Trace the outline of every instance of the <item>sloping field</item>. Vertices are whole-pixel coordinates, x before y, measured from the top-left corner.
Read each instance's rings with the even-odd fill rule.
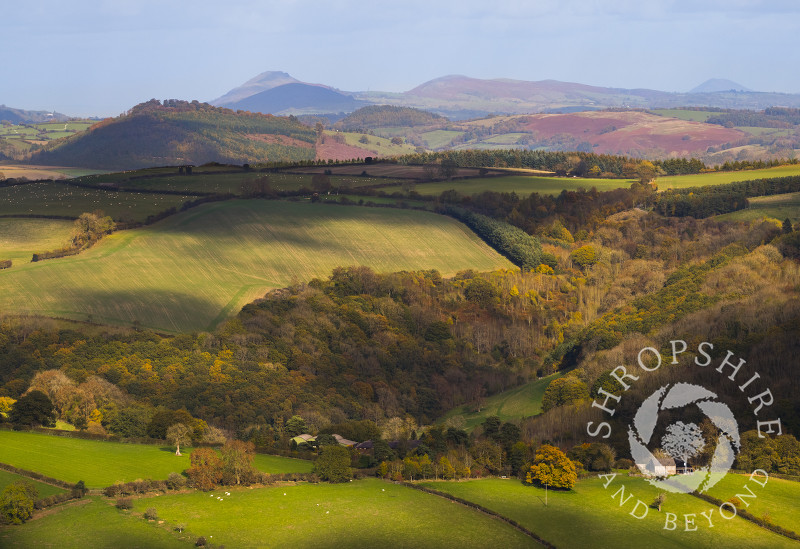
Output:
[[[591,142],[593,153],[628,154],[632,151],[647,152],[684,156],[699,152],[705,152],[709,147],[737,141],[746,136],[744,132],[734,129],[633,111],[617,112],[603,112],[583,112],[568,114],[539,114],[528,117],[529,122],[525,128],[540,137],[551,138],[560,134],[569,134],[580,140]]]
[[[470,195],[488,191],[507,193],[514,192],[522,196],[527,196],[534,193],[557,195],[563,190],[590,189],[594,187],[601,191],[630,187],[633,180],[619,179],[549,177],[514,175],[510,176],[485,178],[472,178],[463,180],[447,181],[428,183],[418,183],[415,188],[416,192],[425,195],[438,195],[445,191],[454,190],[464,195]],[[388,193],[402,191],[402,186],[391,186],[380,189]]]
[[[793,164],[764,169],[722,172],[715,172],[700,174],[661,177],[656,180],[659,190],[664,190],[672,188],[680,188],[715,185],[765,178],[771,178],[800,175],[800,164]]]
[[[166,479],[170,472],[181,472],[190,467],[190,448],[182,449],[182,456],[175,456],[174,447],[162,447],[154,445],[128,444],[70,438],[51,435],[0,430],[0,462],[75,484],[82,479],[89,488],[102,488],[116,483],[148,478],[155,479]],[[270,473],[310,472],[312,463],[302,460],[275,456],[257,455],[254,464],[257,469]]]
[[[220,501],[206,493],[199,492],[136,500],[134,510],[142,512],[149,507],[155,507],[160,519],[171,525],[183,523],[191,533],[229,547],[428,548],[541,547],[535,541],[508,525],[474,510],[416,490],[374,479],[367,479],[338,485],[324,483],[292,485],[250,490],[234,489]]]
[[[579,481],[572,491],[548,490],[546,507],[544,489],[524,485],[516,479],[510,480],[491,479],[463,482],[428,482],[426,486],[477,503],[516,521],[559,548],[609,547],[622,548],[691,548],[736,547],[762,548],[797,547],[796,542],[761,528],[738,517],[727,520],[720,518],[718,508],[690,495],[668,493],[661,512],[650,507],[645,517],[639,520],[630,515],[639,499],[644,503],[636,512],[640,517],[644,512],[644,508],[652,503],[659,491],[642,479],[630,477],[623,473],[619,475],[604,489],[604,480],[594,477]],[[676,529],[665,529],[667,511],[677,515]],[[623,499],[631,497],[620,507],[620,495],[611,499],[623,484],[626,489]],[[689,528],[696,527],[695,531],[686,531],[685,514],[691,514]],[[707,519],[700,515],[704,512],[711,517],[714,527],[709,527]],[[769,498],[769,484],[758,497]]]
[[[11,259],[15,267],[30,262],[33,253],[60,248],[68,242],[73,228],[73,221],[63,220],[13,218],[0,218],[0,260]]]
[[[381,272],[435,268],[447,276],[464,269],[489,270],[513,266],[461,224],[449,218],[427,212],[257,200],[237,200],[206,205],[172,217],[150,227],[113,234],[80,255],[24,265],[0,272],[0,310],[86,320],[90,316],[95,321],[111,324],[134,324],[172,332],[210,329],[268,290],[317,277],[327,277],[336,266],[365,265]]]
[[[800,220],[800,193],[789,193],[785,194],[748,198],[749,207],[745,209],[718,216],[714,219],[730,221],[750,221],[765,217],[773,218],[782,222],[786,219],[790,219],[793,222]]]
[[[464,430],[470,431],[485,421],[488,417],[497,416],[503,421],[514,421],[541,413],[542,398],[547,386],[554,380],[560,377],[565,373],[561,372],[540,379],[534,380],[524,385],[492,396],[487,398],[480,411],[470,411],[466,405],[453,409],[446,414],[443,419],[461,415],[465,420]]]
[[[172,207],[180,207],[182,203],[195,197],[181,195],[128,192],[119,192],[82,188],[56,182],[38,182],[0,188],[0,215],[12,215],[29,214],[73,217],[78,218],[83,212],[92,212],[99,209],[116,220],[130,220],[143,221],[150,215],[159,213]]]

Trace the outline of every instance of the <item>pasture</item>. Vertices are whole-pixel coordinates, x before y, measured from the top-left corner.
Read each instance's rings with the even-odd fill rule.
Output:
[[[435,130],[423,133],[420,136],[425,142],[428,147],[432,149],[437,149],[445,147],[450,144],[453,139],[461,136],[465,132],[448,130]]]
[[[191,547],[196,537],[190,540],[188,534],[181,536],[142,519],[117,510],[112,503],[99,497],[91,497],[54,507],[46,514],[19,526],[0,529],[0,546],[19,549],[41,548],[46,547],[69,549],[115,549],[119,548],[144,549],[175,549]]]
[[[17,178],[24,178],[30,180],[53,179],[60,179],[72,177],[78,177],[98,173],[98,170],[94,170],[83,168],[77,168],[53,166],[39,166],[16,164],[0,164],[0,172],[5,179]]]
[[[789,193],[785,194],[748,198],[749,207],[745,209],[721,215],[715,217],[715,219],[729,221],[742,221],[749,222],[757,219],[766,218],[772,218],[782,222],[788,218],[794,223],[800,220],[800,193]]]
[[[13,261],[13,268],[29,262],[33,253],[56,249],[65,245],[70,238],[74,221],[64,220],[13,218],[0,218],[0,260],[9,259]]]
[[[514,192],[521,196],[527,196],[534,192],[544,194],[557,195],[563,190],[590,189],[594,187],[601,191],[630,187],[632,180],[614,179],[527,176],[523,175],[513,175],[500,177],[480,177],[458,180],[427,183],[418,183],[415,190],[422,195],[438,195],[445,191],[454,190],[463,195],[472,195],[487,191],[506,193]],[[380,189],[388,193],[403,191],[400,185],[387,187]]]
[[[179,207],[186,201],[195,197],[179,195],[164,195],[145,193],[118,192],[77,187],[57,182],[38,182],[0,188],[0,216],[28,214],[77,217],[82,213],[95,211],[99,209],[116,220],[126,220],[143,221],[150,215],[158,213],[172,207]]]
[[[728,520],[722,519],[717,508],[711,516],[714,527],[710,528],[706,519],[700,515],[715,506],[689,495],[669,493],[660,511],[650,508],[644,518],[638,520],[630,515],[638,499],[645,505],[652,503],[659,491],[642,479],[630,477],[621,472],[605,490],[603,479],[592,477],[579,481],[572,491],[547,490],[548,506],[545,506],[545,489],[524,485],[518,480],[487,479],[462,482],[427,482],[425,486],[477,503],[516,521],[560,548],[607,547],[648,547],[648,549],[690,547],[757,547],[762,548],[797,547],[796,542],[759,527],[738,517]],[[675,531],[664,529],[667,511],[679,515]],[[684,514],[695,514],[696,531],[685,531]],[[634,495],[621,507],[619,497],[611,499],[623,484],[626,489],[625,496]],[[637,514],[641,515],[644,509],[640,506]],[[765,488],[763,497],[769,497]]]
[[[800,175],[800,164],[791,164],[771,168],[751,170],[720,172],[713,172],[698,174],[659,177],[656,181],[660,190],[716,185],[765,178],[771,178]]]
[[[66,492],[64,489],[38,481],[13,473],[0,469],[0,493],[7,486],[12,483],[18,481],[23,480],[30,483],[37,489],[38,499],[42,499],[54,495]]]
[[[134,510],[140,513],[153,506],[167,525],[184,524],[193,537],[203,536],[214,544],[223,544],[229,547],[419,547],[432,548],[441,547],[480,548],[488,545],[505,548],[538,546],[533,540],[510,526],[473,510],[412,489],[374,479],[367,479],[338,485],[305,483],[256,489],[228,489],[230,496],[224,494],[227,490],[163,496],[136,500]]]
[[[127,482],[144,478],[165,479],[172,472],[179,473],[190,467],[190,448],[182,449],[182,456],[176,456],[172,447],[87,440],[42,434],[0,430],[0,462],[72,483],[83,480],[88,488],[102,488],[118,482]],[[312,463],[307,461],[276,456],[257,455],[254,464],[257,469],[270,473],[310,472]]]
[[[796,533],[800,533],[800,515],[797,511],[797,506],[800,501],[800,482],[784,480],[774,477],[770,477],[767,484],[763,489],[751,482],[749,485],[757,497],[743,500],[749,505],[745,509],[753,515],[762,519],[766,514],[772,523],[779,525]],[[709,491],[710,495],[727,502],[735,493],[743,493],[749,495],[743,488],[748,482],[749,475],[728,474]]]
[[[416,148],[412,145],[404,143],[399,145],[392,144],[390,138],[386,138],[373,135],[366,135],[368,143],[363,143],[360,141],[365,134],[353,132],[326,132],[326,135],[340,134],[344,136],[346,145],[362,148],[373,152],[375,156],[382,157],[391,157],[414,153]]]
[[[551,382],[565,374],[560,372],[528,383],[519,387],[499,393],[485,399],[480,411],[471,411],[469,406],[463,405],[450,411],[441,419],[445,420],[455,416],[462,416],[465,421],[464,429],[470,431],[482,423],[490,416],[498,416],[503,422],[516,421],[522,418],[533,416],[541,413],[542,399],[546,388]]]
[[[0,272],[0,309],[10,312],[98,321],[107,324],[134,324],[170,332],[209,330],[270,289],[288,286],[293,281],[328,276],[336,266],[367,265],[380,272],[437,269],[446,277],[468,268],[484,271],[513,266],[459,222],[444,216],[419,211],[258,200],[235,200],[204,205],[145,228],[114,233],[90,249],[75,256],[22,265]]]

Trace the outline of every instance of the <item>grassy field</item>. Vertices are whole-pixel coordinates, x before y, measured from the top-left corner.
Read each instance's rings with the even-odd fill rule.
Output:
[[[621,474],[605,489],[602,480],[595,477],[580,481],[573,490],[565,492],[549,490],[547,496],[549,505],[545,506],[545,490],[522,485],[518,480],[491,479],[463,482],[431,482],[424,485],[480,504],[518,522],[560,548],[607,547],[623,548],[736,547],[762,548],[797,547],[796,543],[739,518],[725,520],[720,518],[718,508],[711,516],[715,527],[709,529],[707,520],[699,514],[714,506],[692,496],[669,493],[660,513],[655,509],[649,509],[646,517],[640,520],[630,516],[638,498],[647,506],[654,500],[659,491],[641,479],[628,477]],[[635,495],[621,508],[618,495],[615,501],[611,497],[624,484],[626,488],[626,496],[631,493]],[[675,531],[664,530],[667,511],[678,515],[678,525]],[[683,514],[695,513],[696,531],[686,532]],[[644,513],[641,506],[636,514]]]
[[[35,433],[26,433],[2,430],[0,434],[0,462],[8,464],[71,483],[83,480],[89,488],[101,488],[115,483],[147,478],[164,479],[172,472],[180,472],[190,467],[189,457],[191,448],[182,449],[183,456],[175,456],[173,447],[162,447],[154,445],[127,444],[62,437]],[[312,464],[308,461],[272,456],[258,455],[254,461],[255,466],[260,470],[271,473],[309,472]]]
[[[108,191],[82,188],[56,182],[41,182],[0,188],[0,215],[34,214],[78,217],[82,213],[99,209],[116,220],[131,220],[142,221],[150,215],[158,213],[172,207],[178,207],[184,202],[195,197],[176,195],[165,195]]]
[[[800,175],[800,164],[795,164],[757,170],[752,170],[725,172],[716,172],[678,176],[671,176],[661,177],[656,180],[659,190],[663,190],[671,188],[680,188],[716,185],[734,182],[765,178],[783,177],[788,176]]]
[[[25,178],[31,180],[68,178],[85,176],[102,172],[102,170],[95,170],[83,168],[79,168],[52,166],[36,166],[16,164],[0,164],[0,171],[3,175],[2,178]]]
[[[326,132],[326,134],[331,135],[337,134],[344,135],[346,144],[350,146],[354,146],[372,151],[377,157],[391,157],[414,153],[416,148],[413,145],[407,144],[396,145],[392,144],[390,139],[373,135],[367,135],[368,143],[361,143],[360,139],[366,134],[349,132]]]
[[[0,493],[7,486],[12,483],[21,480],[29,482],[36,488],[38,495],[38,499],[42,499],[52,495],[60,494],[67,491],[61,488],[47,484],[13,473],[4,470],[0,470]]]
[[[800,193],[790,193],[786,194],[749,198],[749,208],[714,217],[719,220],[734,221],[744,221],[748,222],[756,219],[765,218],[772,218],[782,222],[788,218],[794,223],[800,220]]]
[[[748,483],[748,475],[742,475],[728,474],[710,490],[710,495],[726,501],[737,493],[748,493],[743,488],[745,484],[749,484],[752,491],[758,496],[754,499],[748,498],[744,500],[750,505],[744,508],[752,514],[760,518],[767,514],[772,522],[800,534],[800,515],[797,508],[800,497],[800,482],[791,481],[775,478],[769,478],[767,485],[762,489],[752,482]]]
[[[13,268],[29,262],[33,253],[59,248],[67,243],[72,232],[73,222],[68,220],[33,219],[15,218],[0,218],[0,259],[11,259],[14,264]]]
[[[382,273],[403,270],[437,269],[447,276],[468,268],[484,271],[513,266],[463,225],[450,218],[430,213],[407,210],[254,200],[213,203],[193,209],[146,228],[115,233],[80,255],[18,266],[0,273],[0,310],[86,320],[90,314],[93,320],[109,324],[137,323],[160,330],[174,332],[210,329],[268,290],[330,274],[336,266],[367,265]]]
[[[460,415],[465,419],[465,428],[468,432],[491,416],[497,416],[503,421],[514,421],[540,413],[543,395],[546,388],[554,380],[561,377],[564,373],[557,373],[528,383],[522,386],[492,396],[487,398],[480,412],[470,412],[468,406],[461,406],[450,411],[442,418],[443,420]]]
[[[515,175],[511,176],[486,178],[473,178],[460,180],[417,184],[416,191],[424,195],[438,195],[447,190],[455,190],[464,195],[471,195],[486,191],[502,192],[507,193],[514,192],[522,196],[526,196],[534,192],[545,194],[557,195],[563,190],[576,190],[580,188],[589,189],[596,187],[599,191],[630,187],[632,181],[623,179],[574,178],[560,177],[548,177]],[[402,191],[402,187],[398,185],[380,189],[389,192]]]
[[[435,149],[447,146],[455,138],[460,136],[464,133],[460,131],[444,130],[436,130],[423,133],[420,136],[431,149]]]
[[[154,506],[160,518],[170,525],[183,523],[194,536],[203,536],[214,543],[234,547],[458,547],[536,547],[534,541],[511,527],[473,510],[421,492],[375,479],[368,479],[340,485],[320,484],[299,484],[260,489],[236,489],[219,501],[217,492],[170,495],[137,500],[133,510],[140,512]]]
[[[192,547],[196,537],[190,538],[189,534],[180,535],[156,524],[117,510],[112,503],[96,496],[55,507],[46,515],[19,526],[0,529],[0,546],[19,549],[42,548],[77,549],[117,549],[121,548],[142,549],[167,549]]]

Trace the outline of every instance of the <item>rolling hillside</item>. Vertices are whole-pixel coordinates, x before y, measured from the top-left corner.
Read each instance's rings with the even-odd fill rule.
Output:
[[[450,218],[418,211],[344,207],[256,200],[215,203],[175,216],[149,228],[115,233],[79,256],[22,265],[0,272],[0,309],[7,312],[23,312],[116,324],[136,324],[170,332],[210,329],[268,290],[317,277],[327,277],[336,266],[366,265],[383,272],[402,270],[436,269],[448,275],[471,268],[483,271],[512,266],[464,226]]]
[[[113,169],[127,169],[156,166],[190,164],[198,165],[210,162],[233,163],[304,160],[314,159],[314,131],[292,119],[252,113],[236,113],[202,103],[171,100],[162,103],[154,99],[134,107],[125,115],[96,124],[88,131],[75,136],[33,155],[30,161],[35,164],[78,166]]]

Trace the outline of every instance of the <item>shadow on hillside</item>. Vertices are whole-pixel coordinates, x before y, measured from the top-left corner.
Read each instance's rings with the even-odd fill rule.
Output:
[[[219,313],[221,309],[219,304],[200,296],[181,291],[143,289],[139,290],[121,289],[117,290],[105,289],[83,289],[78,306],[83,305],[83,309],[73,310],[72,314],[79,317],[85,314],[85,320],[100,324],[123,325],[135,328],[150,329],[158,331],[177,332],[203,330]]]

